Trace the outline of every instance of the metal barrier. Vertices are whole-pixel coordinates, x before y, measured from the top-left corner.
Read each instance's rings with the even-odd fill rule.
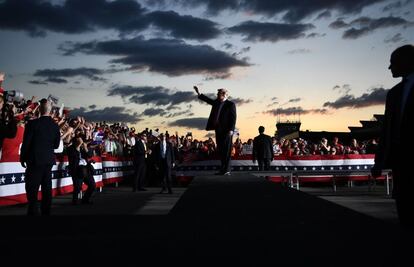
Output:
[[[371,190],[371,182],[375,187],[377,179],[372,176],[370,170],[362,170],[356,171],[342,170],[344,171],[336,170],[314,171],[295,170],[290,171],[250,171],[249,173],[257,176],[264,177],[279,176],[283,178],[286,183],[288,183],[289,187],[294,188],[298,190],[300,189],[300,181],[306,179],[306,177],[319,176],[324,176],[331,177],[332,185],[334,193],[337,191],[337,181],[339,177],[347,177],[348,180],[353,176],[367,176],[369,182],[369,190]],[[386,194],[389,195],[392,189],[390,183],[392,179],[392,174],[391,170],[383,170],[381,174],[382,177],[385,177],[386,190]]]

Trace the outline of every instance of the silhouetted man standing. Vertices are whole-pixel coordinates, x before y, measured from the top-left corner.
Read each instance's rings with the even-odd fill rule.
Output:
[[[78,204],[78,196],[82,188],[82,184],[84,183],[87,185],[87,189],[82,199],[81,203],[84,204],[92,203],[90,200],[91,197],[96,188],[96,184],[93,176],[93,172],[91,168],[91,163],[89,159],[91,156],[91,152],[88,148],[86,144],[80,136],[73,140],[73,144],[67,149],[67,153],[69,164],[69,172],[72,177],[73,184],[72,201],[73,206]]]
[[[412,140],[412,132],[410,129],[414,121],[414,46],[410,45],[406,45],[396,49],[391,55],[390,64],[389,68],[394,78],[402,77],[402,81],[393,87],[387,94],[385,109],[385,117],[381,137],[375,159],[375,164],[371,171],[374,177],[378,177],[381,173],[381,169],[392,169],[393,175],[393,197],[395,200],[400,223],[405,227],[414,228],[414,178],[412,168],[412,158],[407,155],[406,150],[410,153],[413,151],[414,147]]]
[[[141,133],[138,139],[135,143],[135,144],[133,152],[134,159],[133,161],[135,169],[135,176],[133,182],[133,192],[137,191],[147,191],[144,187],[144,183],[146,172],[146,160],[148,153],[149,155],[149,151],[147,148],[147,140],[146,135],[145,133]]]
[[[273,161],[274,154],[273,149],[272,140],[270,136],[264,134],[265,127],[261,126],[257,129],[259,130],[259,135],[254,138],[253,145],[253,163],[255,163],[257,159],[258,162],[259,170],[259,171],[268,170],[270,169],[270,162]]]
[[[165,135],[162,132],[159,136],[160,142],[155,145],[154,150],[154,155],[155,163],[162,179],[162,184],[163,182],[161,193],[165,192],[167,189],[169,194],[172,194],[172,190],[171,183],[172,185],[171,177],[172,169],[175,164],[175,159],[174,150],[172,144],[167,140]]]
[[[213,106],[212,107],[209,118],[207,123],[206,130],[215,130],[217,148],[220,155],[221,162],[221,166],[220,171],[216,174],[223,175],[230,175],[231,167],[230,163],[231,157],[232,138],[235,127],[236,121],[236,107],[234,103],[228,100],[228,93],[226,89],[218,89],[217,98],[214,100],[202,94],[200,94],[198,88],[194,85],[194,89],[198,95],[199,99]]]
[[[21,165],[25,168],[27,167],[25,174],[25,186],[28,202],[28,215],[39,215],[38,204],[38,197],[39,186],[41,185],[42,196],[41,205],[41,215],[50,215],[51,202],[52,198],[52,188],[51,169],[55,163],[54,149],[59,148],[60,138],[60,131],[58,126],[49,115],[52,107],[50,103],[45,99],[41,99],[39,109],[41,117],[37,119],[29,121],[25,128],[20,158]]]

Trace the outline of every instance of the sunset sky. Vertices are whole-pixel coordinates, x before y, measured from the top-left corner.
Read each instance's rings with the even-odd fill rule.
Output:
[[[28,99],[33,95],[42,98],[51,94],[59,97],[59,101],[72,109],[72,114],[85,116],[90,120],[122,121],[141,129],[148,127],[183,134],[191,130],[197,138],[203,138],[208,133],[204,130],[210,107],[198,101],[192,87],[198,85],[202,93],[215,95],[218,88],[228,88],[231,100],[236,102],[238,114],[237,126],[243,139],[255,136],[259,125],[264,125],[268,134],[274,134],[278,113],[281,120],[295,120],[300,110],[303,130],[348,131],[348,126],[359,126],[359,120],[370,120],[375,113],[383,113],[386,92],[400,80],[393,79],[388,69],[390,53],[399,46],[414,43],[414,1],[357,0],[292,0],[288,1],[246,0],[180,0],[176,1],[158,0],[56,0],[52,1],[32,0],[0,0],[0,71],[6,72],[5,90],[21,90]]]

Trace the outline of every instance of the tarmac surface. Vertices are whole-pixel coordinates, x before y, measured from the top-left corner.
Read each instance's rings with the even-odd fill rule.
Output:
[[[334,193],[331,188],[311,187],[302,187],[300,191],[282,186],[248,174],[237,174],[230,176],[197,176],[188,188],[173,188],[174,194],[159,194],[159,188],[148,188],[148,191],[134,193],[126,186],[104,188],[103,192],[96,193],[93,205],[70,205],[70,195],[60,196],[53,199],[53,217],[25,217],[26,205],[0,207],[0,228],[3,243],[8,245],[1,248],[3,261],[9,258],[17,265],[28,259],[55,265],[116,264],[118,266],[136,266],[143,263],[158,264],[225,265],[324,266],[413,266],[413,260],[411,256],[412,246],[405,246],[406,242],[413,240],[413,234],[399,227],[393,201],[380,186],[369,192],[366,187],[340,188]]]

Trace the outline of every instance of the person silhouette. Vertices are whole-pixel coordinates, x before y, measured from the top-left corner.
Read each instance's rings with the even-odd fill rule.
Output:
[[[217,149],[220,155],[221,163],[220,171],[215,174],[222,175],[230,175],[231,167],[231,159],[232,137],[235,129],[236,119],[237,117],[235,104],[227,99],[228,97],[228,92],[225,88],[218,89],[217,98],[214,100],[203,94],[200,94],[198,87],[194,86],[193,88],[197,94],[199,99],[213,106],[212,107],[209,118],[207,123],[206,130],[215,130]]]
[[[259,135],[254,138],[253,143],[253,154],[252,152],[253,159],[253,163],[255,163],[257,159],[258,162],[259,170],[260,171],[266,170],[266,171],[270,170],[270,162],[273,161],[274,155],[272,141],[271,137],[265,134],[264,133],[265,129],[263,125],[258,128],[259,134]]]
[[[411,158],[407,156],[405,151],[413,151],[414,144],[411,140],[412,133],[410,129],[414,120],[414,45],[404,45],[393,51],[390,58],[390,64],[389,68],[394,78],[402,77],[402,81],[389,90],[387,94],[385,108],[385,116],[379,143],[375,158],[375,163],[371,171],[372,177],[377,177],[381,175],[381,170],[386,169],[391,169],[393,176],[393,190],[392,195],[395,200],[398,215],[400,223],[403,227],[414,229],[414,195],[412,191],[414,188],[414,179],[411,168]]]

